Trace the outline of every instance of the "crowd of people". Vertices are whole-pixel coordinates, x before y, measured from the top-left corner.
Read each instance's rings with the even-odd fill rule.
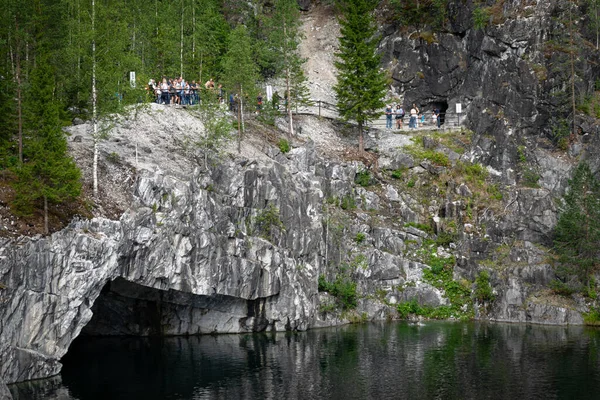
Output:
[[[221,83],[215,88],[214,78],[209,79],[204,85],[194,80],[190,82],[186,81],[181,76],[177,78],[171,78],[163,77],[161,81],[157,82],[153,79],[149,81],[146,89],[155,102],[159,104],[172,105],[194,105],[200,103],[200,93],[203,86],[210,93],[214,93],[218,96],[220,104],[224,102],[224,91]]]
[[[404,119],[406,112],[401,104],[392,105],[388,104],[385,109],[386,121],[386,129],[393,129],[393,120],[395,120],[396,125],[396,129],[403,129]],[[418,107],[413,103],[409,111],[409,129],[416,129],[420,126],[424,126],[426,122],[425,113],[422,113]],[[432,113],[431,120],[439,129],[441,125],[441,115],[439,109],[436,108]]]
[[[205,82],[204,85],[194,80],[188,82],[181,76],[177,78],[170,78],[164,77],[157,83],[153,78],[148,82],[146,89],[152,100],[158,104],[173,105],[195,105],[200,103],[202,94],[207,95],[217,96],[219,104],[225,105],[227,99],[230,112],[237,112],[240,101],[239,95],[232,93],[227,94],[221,84],[216,85],[213,78]],[[256,99],[256,112],[258,113],[262,110],[263,104],[263,96],[260,92]],[[272,102],[275,108],[279,110],[279,95],[275,92]],[[246,95],[244,102],[247,103],[248,99]]]

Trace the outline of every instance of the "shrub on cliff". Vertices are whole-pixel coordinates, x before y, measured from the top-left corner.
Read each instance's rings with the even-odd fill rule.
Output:
[[[564,293],[575,290],[581,290],[582,285],[588,285],[591,272],[600,265],[600,182],[594,176],[588,164],[584,162],[577,167],[569,184],[569,189],[565,195],[559,219],[554,232],[554,250],[558,257],[558,264],[556,270],[557,280],[553,285],[555,290]]]

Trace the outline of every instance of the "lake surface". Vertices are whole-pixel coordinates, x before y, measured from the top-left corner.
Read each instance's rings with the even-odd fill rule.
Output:
[[[155,339],[139,338],[88,338],[76,341],[65,359],[61,377],[10,387],[16,399],[104,400],[235,399],[419,399],[600,399],[600,331],[595,329],[476,323],[426,322],[422,326],[391,322],[356,325],[291,334],[228,335]]]

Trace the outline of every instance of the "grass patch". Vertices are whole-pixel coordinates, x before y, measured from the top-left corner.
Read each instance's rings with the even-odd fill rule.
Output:
[[[357,244],[359,244],[363,243],[366,238],[366,237],[365,233],[361,232],[360,232],[356,234],[354,240]]]
[[[288,153],[291,149],[291,147],[288,140],[281,138],[280,140],[279,138],[278,146],[281,152],[285,154],[286,153]]]

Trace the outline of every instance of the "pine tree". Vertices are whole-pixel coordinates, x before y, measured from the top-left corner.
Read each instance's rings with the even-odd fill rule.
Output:
[[[359,151],[364,153],[364,143],[363,128],[366,123],[381,116],[384,105],[383,98],[386,92],[386,76],[380,69],[380,56],[376,53],[378,41],[373,13],[375,7],[378,3],[368,0],[341,0],[342,14],[340,21],[341,31],[339,51],[336,55],[338,59],[335,63],[337,70],[337,83],[334,87],[337,97],[337,105],[340,115],[346,120],[353,120],[358,124],[359,142]]]
[[[202,101],[198,106],[193,108],[190,112],[202,122],[203,127],[203,131],[191,138],[192,142],[202,150],[204,167],[208,171],[208,161],[209,153],[217,157],[223,147],[232,137],[231,132],[233,128],[230,117],[220,106],[217,100],[213,98],[209,98]]]
[[[600,181],[594,177],[588,164],[582,162],[576,169],[569,183],[569,189],[564,198],[564,202],[559,219],[554,232],[554,248],[559,257],[559,265],[557,269],[557,275],[561,282],[559,286],[573,289],[582,284],[588,284],[590,273],[594,267],[600,266]]]
[[[294,106],[307,104],[311,103],[307,84],[307,79],[303,70],[303,66],[306,60],[300,57],[299,50],[300,41],[302,37],[299,31],[300,21],[300,14],[297,0],[275,0],[273,14],[269,22],[269,46],[274,56],[275,74],[284,78],[287,103],[287,109],[289,124],[288,132],[289,136],[293,136],[293,116],[292,111]]]
[[[52,67],[48,62],[48,55],[40,52],[36,65],[31,74],[31,80],[25,103],[25,125],[27,132],[27,140],[25,144],[24,163],[15,168],[17,179],[14,188],[16,193],[13,205],[19,213],[26,215],[31,214],[35,208],[39,208],[41,200],[44,215],[44,231],[48,234],[48,205],[69,201],[79,196],[81,188],[80,179],[80,172],[67,152],[67,144],[65,136],[61,128],[60,113],[60,104],[54,96],[55,88],[55,78]]]
[[[390,4],[392,8],[392,16],[403,25],[412,27],[418,31],[422,31],[426,26],[436,30],[442,29],[446,19],[446,12],[448,4],[448,0],[391,0]]]
[[[258,78],[258,68],[253,58],[251,41],[246,28],[241,24],[231,32],[228,39],[228,50],[222,61],[223,79],[225,88],[231,92],[239,94],[240,100],[242,105],[246,98],[253,99],[256,94],[256,85]],[[243,110],[241,106],[238,109],[238,152],[241,148],[241,139],[243,131],[241,121]]]

